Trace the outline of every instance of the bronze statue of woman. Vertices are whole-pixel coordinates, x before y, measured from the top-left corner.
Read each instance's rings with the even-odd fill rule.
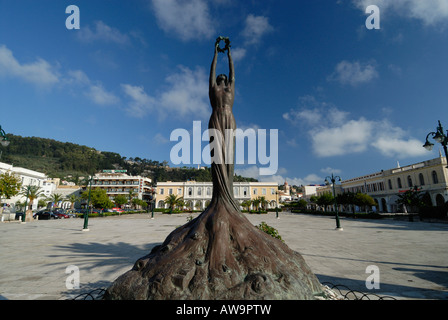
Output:
[[[210,72],[209,85],[209,98],[213,110],[209,122],[209,132],[217,131],[219,133],[209,139],[220,139],[223,141],[215,141],[216,150],[211,150],[211,156],[212,162],[211,167],[213,183],[213,195],[211,203],[213,203],[219,199],[226,204],[239,211],[239,206],[234,199],[233,192],[234,159],[235,145],[235,140],[234,133],[236,128],[236,124],[232,110],[234,101],[235,89],[235,77],[234,66],[230,50],[230,42],[227,38],[219,37],[215,44],[215,50]],[[216,77],[216,68],[218,56],[218,51],[223,52],[227,51],[229,66],[229,78],[225,74],[221,74]],[[218,46],[221,40],[226,40],[226,46],[223,50]]]
[[[300,254],[292,250],[286,244],[255,227],[240,210],[233,196],[234,149],[235,145],[234,133],[236,126],[232,111],[235,89],[235,76],[228,38],[219,37],[215,45],[215,53],[211,68],[209,94],[213,111],[209,123],[209,132],[215,130],[214,134],[210,134],[210,149],[213,145],[218,147],[211,150],[212,161],[213,197],[209,205],[199,216],[171,232],[162,244],[155,246],[150,253],[137,260],[132,269],[122,275],[107,289],[103,298],[128,300],[139,299],[209,300],[270,299],[315,299],[315,295],[322,295],[322,287]],[[215,76],[218,53],[227,51],[229,63],[229,77],[223,75]],[[226,46],[223,50],[219,46],[220,40],[225,40]],[[216,138],[220,143],[212,143]]]

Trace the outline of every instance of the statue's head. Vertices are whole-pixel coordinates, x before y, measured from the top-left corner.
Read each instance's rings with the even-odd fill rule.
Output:
[[[220,74],[219,76],[218,74],[216,81],[217,85],[220,85],[223,80],[226,86],[228,83],[227,76],[224,74]]]

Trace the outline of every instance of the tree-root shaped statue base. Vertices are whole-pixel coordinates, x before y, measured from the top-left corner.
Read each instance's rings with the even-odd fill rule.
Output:
[[[106,291],[104,299],[140,300],[144,299],[183,300],[224,300],[293,299],[308,300],[322,294],[323,288],[300,254],[290,249],[287,245],[258,229],[240,212],[231,208],[226,201],[221,202],[218,198],[200,216],[175,230],[168,236],[162,245],[156,247],[147,255],[139,259],[131,270],[120,276]]]

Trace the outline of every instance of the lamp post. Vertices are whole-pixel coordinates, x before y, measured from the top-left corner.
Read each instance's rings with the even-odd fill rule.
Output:
[[[276,218],[279,219],[278,206],[278,191],[276,191]]]
[[[0,125],[0,141],[1,145],[5,147],[9,145],[10,144],[10,140],[7,137],[5,132]]]
[[[334,176],[332,173],[331,177],[329,176],[328,175],[325,179],[325,181],[327,185],[331,182],[328,181],[331,181],[332,185],[333,195],[335,203],[336,217],[336,230],[342,231],[343,229],[340,225],[339,217],[338,212],[338,205],[336,199],[335,188],[335,184],[336,180],[341,181],[341,178],[338,176]]]
[[[3,147],[7,147],[10,143],[10,140],[6,137],[6,133],[5,132],[0,125],[0,142]],[[0,153],[0,157],[1,159],[2,152],[1,150]]]
[[[28,185],[26,197],[25,204],[24,212],[22,216],[22,222],[20,223],[26,223],[26,219],[27,205],[29,203],[27,203],[29,195],[29,191],[30,189]]]
[[[448,168],[448,153],[447,149],[448,141],[448,132],[447,130],[447,135],[444,134],[444,130],[441,124],[440,119],[438,122],[438,127],[436,128],[436,132],[430,132],[426,137],[426,141],[423,147],[429,151],[433,150],[434,144],[430,142],[429,141],[428,139],[431,134],[432,138],[437,142],[441,144],[444,150],[445,156],[447,160],[447,167],[445,168]]]
[[[151,219],[154,219],[154,212],[155,204],[156,200],[155,197],[156,192],[155,189],[152,189],[151,192]]]
[[[91,188],[93,179],[93,175],[91,175],[89,181],[89,187],[88,200],[86,213],[84,215],[84,223],[82,231],[89,231],[88,226],[88,217],[90,213],[90,208],[91,192]]]

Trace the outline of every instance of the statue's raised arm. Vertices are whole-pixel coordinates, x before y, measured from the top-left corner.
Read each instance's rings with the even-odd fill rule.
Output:
[[[215,44],[214,56],[213,59],[211,67],[210,74],[209,82],[210,90],[216,83],[216,70],[218,51],[219,44],[218,40]]]
[[[234,87],[235,77],[235,73],[233,60],[231,56],[230,49],[231,48],[228,48],[228,52],[229,68],[229,84],[231,84],[233,88]]]

